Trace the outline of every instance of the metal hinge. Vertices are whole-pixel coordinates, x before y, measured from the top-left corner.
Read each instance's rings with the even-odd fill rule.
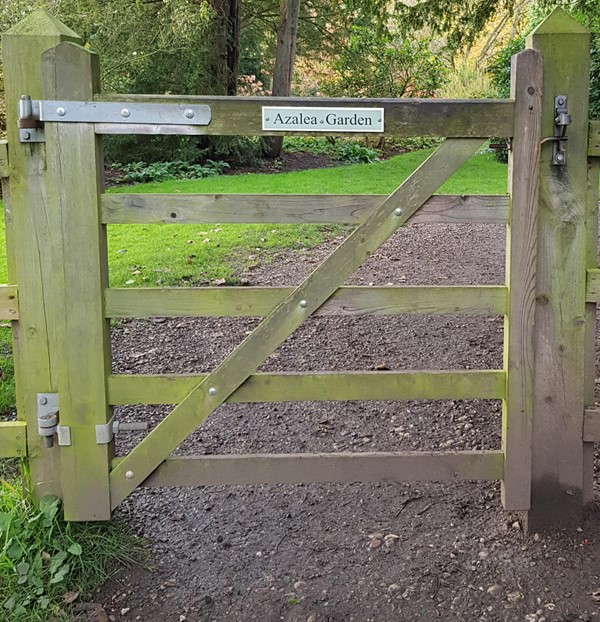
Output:
[[[122,124],[172,125],[183,125],[204,126],[210,123],[212,114],[210,106],[202,104],[160,103],[144,103],[34,100],[24,94],[19,101],[19,111],[18,122],[20,142],[44,142],[43,124],[47,122],[64,123],[99,123]]]
[[[56,433],[59,446],[71,446],[71,430],[69,426],[59,426],[59,399],[57,393],[37,393],[37,400],[38,430],[40,436],[44,437],[44,447],[51,448],[54,444],[54,436]]]
[[[135,431],[144,431],[148,429],[148,424],[144,422],[131,422],[129,423],[116,421],[114,413],[112,417],[106,424],[96,425],[96,444],[107,444],[111,442],[116,434],[120,432]]]

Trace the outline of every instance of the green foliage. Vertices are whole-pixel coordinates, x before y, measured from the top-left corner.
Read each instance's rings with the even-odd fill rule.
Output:
[[[446,70],[438,55],[433,54],[426,39],[413,37],[404,38],[386,31],[378,32],[367,26],[354,26],[347,44],[333,63],[333,78],[323,83],[322,87],[325,94],[333,96],[368,97],[431,97],[446,79]]]
[[[200,179],[221,174],[225,169],[229,168],[229,163],[207,159],[204,165],[196,164],[191,164],[185,161],[157,162],[148,164],[144,162],[136,162],[123,167],[125,174],[120,181],[126,183],[137,183],[153,181],[161,182],[170,179]]]
[[[139,563],[147,557],[140,541],[127,534],[118,523],[112,522],[109,528],[103,523],[66,523],[62,517],[60,500],[47,496],[37,507],[29,497],[24,496],[22,482],[0,481],[0,606],[10,620],[20,621],[67,620],[67,603],[89,593],[100,585],[121,566]]]
[[[319,155],[326,155],[336,160],[353,164],[360,163],[371,163],[377,161],[381,154],[380,150],[371,148],[353,140],[332,140],[324,137],[322,138],[304,137],[301,136],[297,137],[285,137],[283,150],[289,153],[298,152],[309,153]]]
[[[510,94],[511,60],[512,56],[525,49],[525,36],[521,36],[512,39],[492,57],[488,65],[488,71],[492,79],[492,83],[498,92],[498,96],[502,98],[508,98]]]
[[[14,370],[14,366],[12,356],[12,339],[10,326],[0,325],[0,421],[14,409],[15,401]]]

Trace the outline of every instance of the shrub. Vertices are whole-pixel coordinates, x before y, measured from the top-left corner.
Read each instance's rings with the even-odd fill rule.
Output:
[[[229,163],[207,159],[204,165],[196,164],[191,164],[181,160],[169,162],[160,162],[148,163],[141,161],[126,165],[123,168],[125,175],[119,181],[126,183],[160,182],[172,179],[200,179],[221,174],[225,169],[229,168]]]

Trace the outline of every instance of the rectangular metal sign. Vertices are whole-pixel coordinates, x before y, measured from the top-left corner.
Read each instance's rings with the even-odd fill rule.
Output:
[[[330,133],[339,132],[357,132],[384,132],[384,108],[346,108],[324,107],[296,107],[262,106],[262,130],[267,131],[291,131],[326,132]]]

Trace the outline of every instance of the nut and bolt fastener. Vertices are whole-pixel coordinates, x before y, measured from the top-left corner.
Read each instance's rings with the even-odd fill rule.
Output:
[[[66,110],[62,107],[58,107],[56,111],[57,115],[62,117],[63,116],[66,114]]]
[[[308,306],[308,302],[305,300],[301,300],[299,304],[300,307],[302,308],[306,308]]]
[[[192,119],[195,115],[194,116],[194,111],[190,109],[186,109],[184,113],[184,116],[189,119]]]
[[[397,216],[401,216],[403,214],[403,210],[400,208],[396,208],[394,212],[395,215]]]
[[[563,163],[565,159],[564,156],[565,155],[561,153],[557,153],[555,156],[555,162],[559,163]]]
[[[121,110],[121,116],[125,118],[128,118],[130,115],[131,114],[129,109],[125,108]]]
[[[125,477],[128,479],[132,479],[134,476],[134,472],[132,471],[128,471],[125,473]]]
[[[48,403],[48,399],[45,397],[41,397],[39,401],[40,405],[46,405]]]
[[[212,387],[210,387],[208,391],[209,395],[213,396],[216,395],[217,392],[216,388]]]
[[[564,103],[564,98],[560,97],[559,99],[558,97],[557,103],[562,106]]]
[[[29,131],[23,131],[22,136],[23,139],[25,140],[29,140],[31,137],[31,135]]]

